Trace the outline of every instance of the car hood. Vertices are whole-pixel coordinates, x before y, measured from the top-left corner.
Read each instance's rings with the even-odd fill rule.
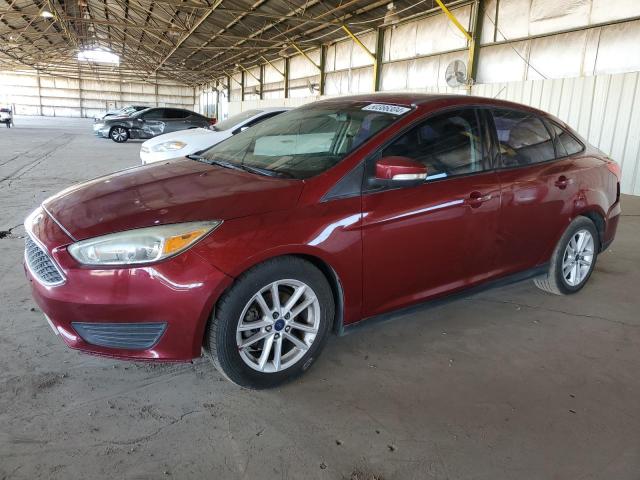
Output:
[[[143,146],[150,147],[169,141],[181,141],[189,144],[193,142],[202,143],[212,145],[220,141],[229,135],[224,132],[218,132],[205,128],[194,128],[190,129],[159,135],[148,140],[143,143]]]
[[[303,186],[303,181],[269,177],[209,165],[186,159],[179,161],[133,168],[122,171],[68,188],[43,202],[43,207],[76,241],[115,232],[156,225],[208,220],[225,220],[290,208],[296,204]]]

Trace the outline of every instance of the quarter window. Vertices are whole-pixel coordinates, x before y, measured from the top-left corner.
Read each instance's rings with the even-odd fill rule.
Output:
[[[561,157],[573,155],[582,151],[584,147],[572,134],[555,123],[551,122],[552,127],[556,138],[556,145],[558,157]]]
[[[492,110],[503,167],[510,167],[530,165],[555,159],[554,145],[549,132],[540,118],[534,114],[513,110]]]
[[[467,109],[458,111],[450,112],[432,117],[415,127],[397,139],[382,152],[382,156],[404,156],[423,163],[427,168],[427,181],[478,172],[490,169],[490,163],[483,154],[482,137],[474,109]]]

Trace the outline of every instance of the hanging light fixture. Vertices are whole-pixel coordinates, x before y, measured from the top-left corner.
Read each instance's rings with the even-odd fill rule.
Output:
[[[399,22],[400,18],[397,12],[397,10],[393,2],[392,2],[387,5],[387,13],[385,14],[382,26],[389,26]]]
[[[40,16],[47,19],[52,18],[54,17],[53,13],[47,9],[45,9],[40,12]]]

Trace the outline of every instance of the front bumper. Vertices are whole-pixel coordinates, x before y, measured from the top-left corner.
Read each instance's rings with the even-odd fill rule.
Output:
[[[105,124],[101,122],[97,122],[93,124],[93,131],[95,135],[100,135],[101,133],[99,132],[103,129],[104,129]]]
[[[30,282],[34,299],[68,346],[92,354],[128,359],[180,361],[200,357],[204,332],[210,313],[217,298],[231,284],[231,278],[218,270],[192,249],[175,257],[153,265],[131,268],[108,268],[98,269],[82,267],[69,255],[66,247],[71,241],[48,216],[43,215],[43,226],[32,233],[47,250],[64,275],[65,281],[61,285],[47,286],[25,265],[25,272]]]

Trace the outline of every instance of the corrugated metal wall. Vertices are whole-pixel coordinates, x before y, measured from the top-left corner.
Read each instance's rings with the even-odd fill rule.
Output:
[[[482,24],[477,77],[471,93],[483,96],[496,96],[540,108],[554,114],[578,130],[585,138],[622,164],[623,172],[622,192],[640,195],[640,104],[640,94],[637,94],[640,65],[640,0],[486,0],[479,20]],[[444,71],[451,61],[458,59],[467,62],[467,45],[464,37],[440,12],[384,29],[381,90],[466,94],[466,89],[453,89],[447,86]],[[290,98],[285,100],[283,76],[270,66],[264,65],[263,101],[248,88],[258,88],[259,82],[245,73],[245,102],[240,101],[240,73],[231,82],[231,95],[221,98],[220,110],[231,114],[250,108],[279,105],[297,106],[320,98],[308,86],[319,81],[317,67],[299,54],[289,60],[292,70]],[[371,57],[351,40],[347,39],[328,46],[325,66],[326,97],[373,91],[373,63]],[[460,5],[452,10],[466,28],[471,29],[472,5]],[[370,51],[376,51],[375,31],[359,36]],[[308,53],[319,64],[319,49]],[[251,70],[259,79],[260,67]],[[283,61],[275,65],[283,72]]]
[[[194,109],[195,92],[193,88],[162,80],[154,83],[100,79],[82,76],[74,77],[53,76],[24,71],[26,72],[0,72],[0,103],[13,105],[17,114],[74,117],[92,117],[108,109],[134,104],[153,106],[169,106]]]
[[[555,115],[573,127],[591,143],[621,164],[623,173],[621,186],[623,193],[640,195],[640,72],[560,79],[535,80],[520,82],[500,83],[477,85],[473,86],[473,93],[477,95],[504,99],[530,105]]]

